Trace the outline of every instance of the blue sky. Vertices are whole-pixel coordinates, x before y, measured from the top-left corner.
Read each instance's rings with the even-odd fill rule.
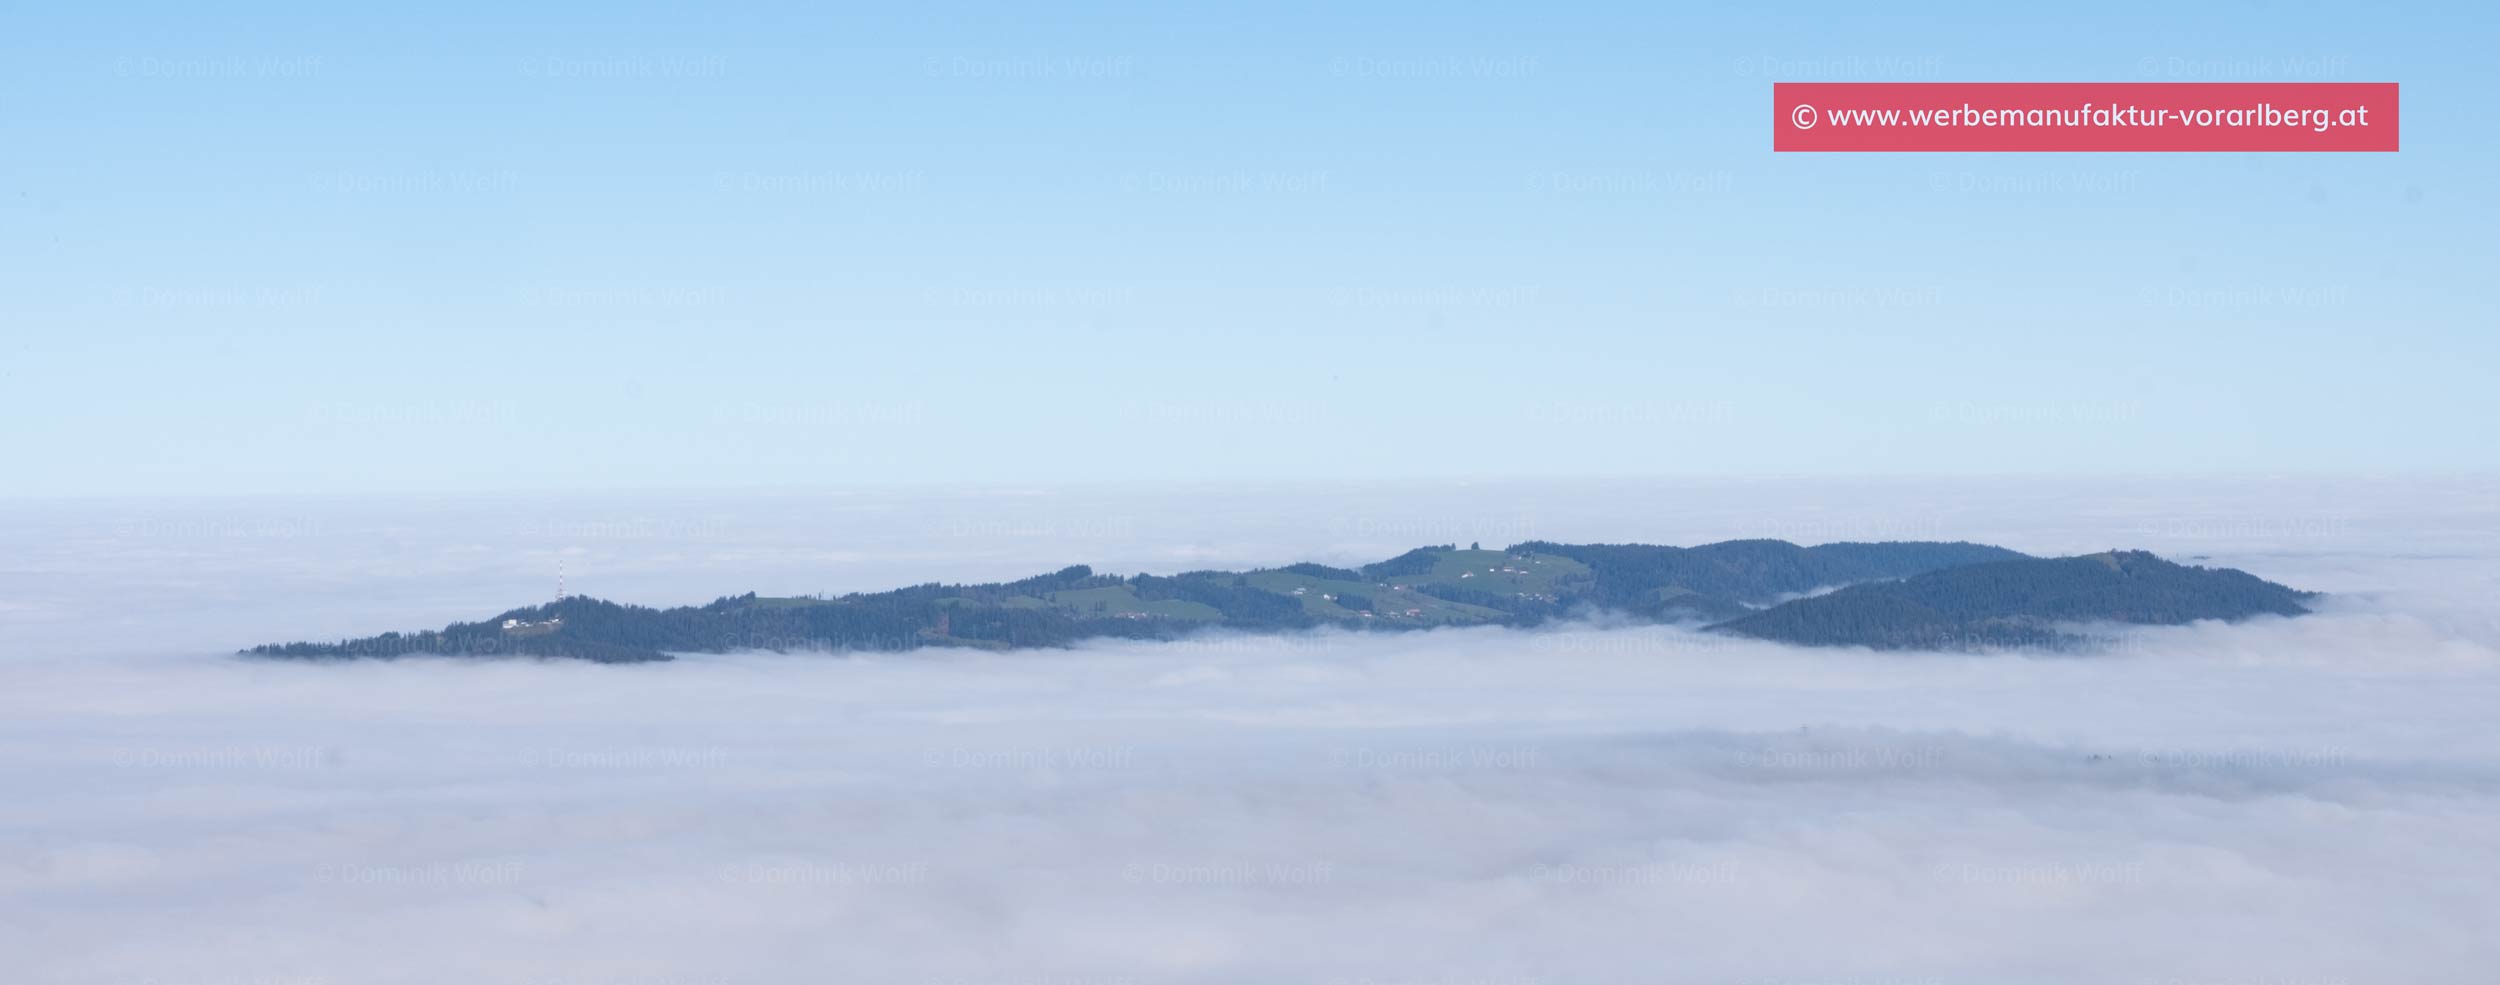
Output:
[[[2494,155],[2489,11],[2268,3],[2021,10],[2019,5],[1553,6],[1319,5],[1238,11],[1031,5],[443,5],[348,13],[311,5],[118,5],[0,13],[0,434],[14,496],[1345,479],[1551,475],[2490,471],[2495,468]],[[1772,81],[2392,81],[2404,84],[2404,151],[2392,155],[1772,155],[1768,90]]]

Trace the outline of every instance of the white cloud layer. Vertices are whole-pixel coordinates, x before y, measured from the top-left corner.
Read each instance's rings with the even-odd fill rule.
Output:
[[[1374,982],[1379,983],[2484,982],[2500,958],[2500,624],[2488,600],[2500,577],[2489,487],[2281,483],[2184,490],[2005,484],[1994,500],[1905,484],[1840,495],[1790,487],[1365,492],[1334,513],[1314,491],[1225,494],[1266,510],[1048,494],[986,514],[958,499],[875,503],[850,514],[774,504],[187,506],[142,521],[108,510],[55,507],[0,524],[15,564],[0,580],[0,948],[11,983],[225,983]],[[2133,632],[2112,655],[2087,659],[1814,652],[1651,626],[1122,642],[1049,653],[697,657],[662,666],[424,660],[346,665],[245,663],[215,653],[269,637],[421,626],[529,600],[545,560],[669,603],[736,591],[874,588],[928,576],[995,578],[1086,559],[1108,569],[1375,558],[1421,542],[1535,537],[1690,542],[1753,532],[1828,541],[1918,513],[1963,508],[1963,528],[1895,536],[1967,536],[2043,553],[2141,545],[2339,594],[2314,617]],[[115,583],[151,587],[126,618],[111,618]],[[1515,510],[1541,529],[1470,534]],[[830,586],[757,584],[803,571],[844,580]]]

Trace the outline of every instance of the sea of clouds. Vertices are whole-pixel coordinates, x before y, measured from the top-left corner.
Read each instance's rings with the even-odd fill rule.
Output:
[[[2240,983],[2488,982],[2500,952],[2500,482],[2256,479],[2246,481],[1691,482],[878,493],[576,500],[82,502],[35,504],[0,516],[0,981],[35,983],[569,983],[615,985],[874,983]],[[570,590],[647,604],[1018,576],[1083,561],[1107,572],[1375,560],[1419,544],[1540,538],[1689,544],[1734,537],[1981,540],[2046,555],[2135,546],[2333,593],[2313,617],[2131,631],[2099,657],[1815,651],[1600,620],[1543,629],[1203,638],[1012,653],[701,655],[653,666],[428,659],[309,666],[232,658],[249,643],[440,626]]]

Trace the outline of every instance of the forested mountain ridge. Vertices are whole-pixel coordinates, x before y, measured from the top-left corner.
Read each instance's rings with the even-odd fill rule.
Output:
[[[1589,567],[1596,579],[1586,599],[1605,608],[1656,617],[1687,610],[1704,617],[1738,614],[1792,595],[1860,582],[1898,578],[1933,570],[1991,561],[2022,559],[2027,555],[1999,547],[1962,542],[1833,543],[1804,548],[1778,540],[1736,540],[1687,548],[1634,544],[1567,545],[1533,541],[1513,548],[1566,556]]]
[[[1577,611],[1615,611],[1657,621],[1713,621],[1725,632],[1810,643],[1870,643],[1865,632],[1913,634],[1927,627],[2003,618],[2004,599],[2036,599],[2039,612],[2016,603],[2015,614],[2040,620],[2226,618],[2283,608],[2279,601],[2246,600],[2218,586],[2184,587],[2162,598],[2019,589],[1986,572],[1999,565],[2065,565],[1982,544],[1926,542],[1840,543],[1806,547],[1775,540],[1744,540],[1690,547],[1527,542],[1497,551],[1438,544],[1355,569],[1307,563],[1241,572],[1199,571],[1167,576],[1098,574],[1083,564],[1012,582],[963,585],[930,584],[836,597],[728,596],[705,605],[658,609],[576,597],[429,631],[320,643],[270,644],[244,651],[264,657],[326,659],[432,654],[460,656],[518,655],[623,662],[667,660],[670,654],[740,650],[897,651],[929,646],[1008,648],[1062,646],[1094,638],[1168,639],[1215,627],[1246,631],[1281,631],[1331,626],[1394,630],[1466,625],[1532,625]],[[2186,569],[2245,588],[2247,583],[2290,591],[2239,573]],[[1972,580],[1923,581],[1961,570],[1982,572]],[[1857,586],[1810,599],[1795,596],[1840,585]],[[1883,620],[1868,614],[1898,608],[1903,615]],[[2034,577],[2011,567],[2016,583]]]
[[[1858,645],[1886,649],[1960,649],[1994,647],[2062,647],[2077,639],[2065,626],[2088,623],[2171,625],[2206,619],[2236,620],[2262,615],[2304,614],[2314,596],[2237,570],[2178,565],[2144,551],[2114,551],[2068,558],[2006,560],[1935,570],[1902,580],[1865,583],[1738,617],[1709,627],[1717,631],[1806,645]]]

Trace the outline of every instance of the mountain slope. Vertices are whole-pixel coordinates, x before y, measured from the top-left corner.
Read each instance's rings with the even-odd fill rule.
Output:
[[[265,645],[246,652],[273,657],[328,659],[411,654],[518,655],[624,662],[668,659],[670,653],[734,650],[905,650],[925,646],[1008,648],[1066,645],[1092,637],[1170,638],[1217,626],[1246,631],[1280,631],[1330,625],[1392,630],[1481,624],[1530,625],[1583,609],[1619,610],[1647,618],[1704,621],[1736,617],[1797,593],[1850,581],[1907,576],[1957,564],[2024,557],[2012,551],[1975,544],[1884,543],[1801,546],[1779,541],[1749,540],[1685,548],[1648,545],[1572,545],[1532,542],[1497,551],[1444,545],[1420,548],[1358,570],[1306,563],[1245,572],[1199,571],[1167,576],[1098,574],[1082,564],[1012,582],[965,585],[928,584],[835,598],[732,596],[701,606],[655,609],[576,597],[424,632],[328,642]]]
[[[2061,646],[2075,638],[2063,625],[2098,622],[2168,626],[2203,619],[2237,620],[2259,615],[2299,615],[2313,596],[2236,570],[2178,565],[2142,551],[2114,551],[2080,557],[1999,561],[1940,569],[1903,580],[1860,584],[1822,596],[1800,599],[1708,627],[1717,631],[1805,645],[1860,645],[1886,649]]]
[[[1567,545],[1530,541],[1512,550],[1556,554],[1587,564],[1597,580],[1589,600],[1603,607],[1642,615],[1665,616],[1677,608],[1730,616],[1800,593],[1865,581],[1897,579],[1945,568],[2027,557],[2005,548],[1962,542],[1846,542],[1804,547],[1778,540],[1736,540],[1687,548],[1632,544]]]

